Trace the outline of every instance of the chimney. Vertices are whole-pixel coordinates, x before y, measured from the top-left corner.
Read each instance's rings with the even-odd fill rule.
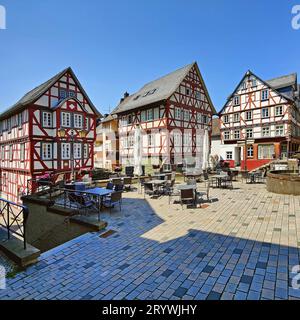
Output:
[[[124,94],[123,98],[120,99],[120,103],[122,103],[128,96],[129,98],[129,93],[126,91]]]

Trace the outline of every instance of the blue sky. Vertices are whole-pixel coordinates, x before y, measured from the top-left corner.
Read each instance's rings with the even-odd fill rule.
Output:
[[[265,80],[270,78],[293,72],[300,72],[300,30],[296,31],[291,26],[292,6],[300,1],[272,0],[217,0],[213,1],[195,0],[85,0],[0,0],[0,5],[6,6],[7,16],[7,30],[0,30],[0,112],[14,103],[26,92],[68,66],[72,66],[93,102],[101,112],[105,113],[114,108],[125,91],[132,93],[138,89],[145,83],[192,62],[197,61],[217,111],[221,108],[246,70],[250,69]]]

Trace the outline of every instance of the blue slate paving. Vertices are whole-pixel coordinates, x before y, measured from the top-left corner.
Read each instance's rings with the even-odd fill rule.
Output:
[[[241,230],[250,227],[249,212],[240,218],[240,207],[226,213],[222,201],[227,195],[244,205],[246,196],[255,190],[245,192],[242,184],[240,190],[217,190],[215,195],[220,198],[219,202],[210,204],[208,209],[194,209],[182,210],[180,205],[168,206],[168,199],[146,200],[134,193],[123,199],[123,212],[113,210],[111,215],[104,213],[101,218],[109,223],[108,230],[113,230],[117,232],[106,238],[99,237],[99,233],[89,233],[43,254],[37,264],[7,280],[7,288],[0,291],[0,299],[80,299],[84,300],[113,299],[177,299],[249,300],[266,299],[300,299],[300,291],[291,287],[293,276],[291,272],[293,266],[299,264],[300,251],[298,247],[285,247],[276,243],[260,242],[250,237],[237,236],[236,226],[239,222]],[[252,216],[257,224],[257,213],[251,208]],[[208,222],[215,225],[209,231],[204,222]],[[274,200],[262,196],[266,203]],[[225,229],[221,232],[217,227],[223,224]],[[226,221],[225,216],[229,219],[233,219],[235,224]],[[296,216],[300,215],[300,211],[294,210]]]

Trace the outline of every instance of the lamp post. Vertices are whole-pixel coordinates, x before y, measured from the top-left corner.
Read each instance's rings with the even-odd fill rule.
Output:
[[[75,158],[74,153],[74,144],[76,133],[77,132],[73,129],[71,129],[69,135],[71,144],[70,149],[71,170],[71,179],[73,183],[75,180],[75,169],[74,162]],[[58,131],[58,136],[63,139],[66,138],[67,134],[67,133],[66,129],[62,128],[61,127]],[[86,130],[81,130],[78,132],[80,138],[83,139],[85,138],[87,134]]]

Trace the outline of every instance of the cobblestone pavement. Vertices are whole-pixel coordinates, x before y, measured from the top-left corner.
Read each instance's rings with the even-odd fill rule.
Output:
[[[188,209],[177,204],[168,205],[168,198],[144,200],[142,196],[135,192],[126,193],[121,214],[116,208],[111,215],[105,213],[102,218],[110,223],[108,229],[116,232],[104,238],[95,233],[90,233],[43,254],[39,262],[8,281],[6,290],[0,290],[1,299],[171,299],[252,299],[300,299],[300,291],[291,287],[293,276],[292,267],[299,264],[300,232],[300,197],[271,194],[266,191],[264,185],[247,185],[239,182],[234,184],[235,190],[212,190],[213,201],[207,208]]]

